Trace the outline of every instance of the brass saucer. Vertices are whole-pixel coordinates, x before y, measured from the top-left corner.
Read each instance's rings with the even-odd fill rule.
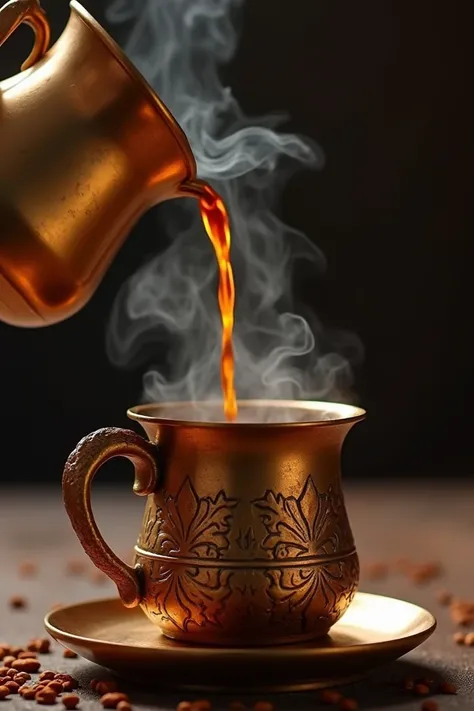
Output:
[[[229,692],[257,691],[262,692],[303,691],[347,683],[366,674],[376,667],[396,659],[418,646],[430,636],[436,627],[436,620],[428,611],[408,602],[372,594],[358,593],[343,618],[332,629],[330,635],[320,640],[297,645],[251,648],[223,648],[189,645],[172,641],[161,635],[139,608],[126,609],[117,598],[73,605],[50,612],[45,619],[46,629],[52,637],[85,658],[113,671],[127,679],[150,683],[150,672],[160,688],[170,690]]]

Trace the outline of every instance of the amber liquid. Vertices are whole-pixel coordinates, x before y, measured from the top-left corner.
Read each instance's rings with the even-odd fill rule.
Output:
[[[233,340],[235,293],[233,273],[230,257],[231,239],[230,225],[227,210],[220,196],[208,184],[200,183],[199,190],[200,209],[204,226],[214,248],[219,270],[218,300],[222,323],[221,375],[225,415],[228,420],[235,420],[238,411],[234,383],[234,363]]]

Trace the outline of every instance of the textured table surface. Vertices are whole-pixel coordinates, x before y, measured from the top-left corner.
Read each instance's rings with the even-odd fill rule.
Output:
[[[433,485],[388,484],[347,486],[346,497],[351,521],[363,567],[375,562],[385,561],[391,564],[398,558],[407,557],[415,562],[440,561],[444,570],[442,576],[424,585],[416,585],[393,566],[386,577],[377,581],[363,571],[360,589],[405,599],[428,608],[438,618],[438,628],[432,637],[421,647],[394,664],[376,671],[367,679],[344,689],[345,694],[358,700],[360,709],[389,709],[393,711],[411,711],[421,708],[422,700],[401,689],[401,681],[407,677],[424,677],[451,681],[459,688],[456,696],[433,696],[441,709],[474,710],[474,647],[457,646],[452,638],[455,628],[446,609],[437,602],[437,592],[444,588],[460,598],[474,600],[474,486],[452,483],[449,488]],[[82,552],[71,530],[62,506],[59,490],[0,490],[0,641],[21,645],[36,636],[45,636],[42,619],[54,603],[69,603],[114,596],[114,586],[107,581],[95,579],[91,571],[76,578],[67,573],[68,560],[82,557]],[[98,522],[105,536],[118,553],[130,551],[140,524],[143,502],[124,490],[114,491],[98,489],[93,498]],[[100,668],[86,661],[64,659],[60,648],[53,644],[53,654],[43,658],[43,667],[71,673],[81,681],[81,708],[87,711],[100,708],[97,699],[88,688],[90,678],[110,678]],[[124,684],[135,708],[159,711],[172,711],[183,695],[169,696],[156,691],[149,692]],[[287,694],[271,698],[279,711],[303,711],[322,708],[316,692],[312,694]],[[0,710],[38,708],[34,703],[13,697],[0,703]],[[27,580],[19,576],[18,567],[24,560],[34,560],[38,566],[37,576]],[[20,594],[28,599],[28,607],[23,610],[10,610],[9,597]],[[225,711],[229,700],[218,696],[212,699],[215,711]],[[255,699],[247,699],[250,710]]]

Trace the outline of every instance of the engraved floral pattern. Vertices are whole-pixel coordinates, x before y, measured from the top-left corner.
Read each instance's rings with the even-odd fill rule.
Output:
[[[283,623],[293,621],[300,616],[302,631],[311,630],[325,618],[331,623],[340,616],[349,604],[355,592],[358,578],[358,563],[341,493],[331,487],[324,493],[318,492],[311,477],[308,477],[299,496],[285,497],[268,489],[264,497],[253,502],[266,531],[266,535],[261,544],[262,548],[276,561],[294,561],[294,565],[266,569],[267,592],[273,603],[272,616],[275,622]],[[307,557],[321,557],[320,561],[308,565]]]
[[[350,604],[357,586],[358,576],[358,561],[341,491],[337,485],[319,493],[311,477],[307,477],[293,496],[267,489],[260,498],[245,501],[229,498],[223,490],[200,497],[189,478],[184,481],[176,493],[162,492],[149,498],[144,527],[140,540],[137,561],[143,570],[144,595],[142,604],[147,613],[169,636],[192,641],[229,639],[255,642],[290,641],[325,634]]]
[[[228,498],[222,490],[213,498],[209,496],[199,498],[190,480],[186,479],[176,495],[164,494],[163,505],[157,508],[155,517],[150,521],[145,533],[145,540],[148,547],[164,556],[179,557],[176,561],[147,561],[149,580],[154,603],[149,613],[159,615],[163,622],[168,621],[184,632],[191,623],[201,626],[206,624],[219,625],[219,616],[223,611],[226,599],[233,593],[230,586],[231,571],[215,567],[202,568],[198,566],[199,559],[219,560],[229,545],[229,534],[233,517],[233,510],[239,501]],[[190,565],[189,558],[196,558],[196,565]]]

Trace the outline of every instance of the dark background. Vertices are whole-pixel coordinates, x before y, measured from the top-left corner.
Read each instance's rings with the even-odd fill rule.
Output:
[[[328,326],[343,327],[358,333],[366,349],[365,361],[356,374],[357,401],[369,411],[368,419],[351,432],[345,451],[345,477],[431,476],[469,476],[472,470],[473,330],[472,145],[472,0],[420,0],[416,2],[379,0],[248,0],[244,13],[242,41],[236,59],[225,73],[246,111],[257,114],[278,108],[291,112],[290,129],[317,139],[328,156],[324,172],[299,174],[289,184],[282,203],[283,218],[311,235],[329,259],[329,272],[316,286],[310,278],[304,287],[305,296]],[[19,330],[0,324],[1,382],[1,443],[0,482],[21,484],[24,480],[59,483],[63,462],[79,438],[95,428],[108,425],[129,426],[124,410],[141,398],[141,371],[119,371],[109,364],[105,349],[105,328],[118,287],[157,246],[155,210],[141,221],[116,259],[99,291],[83,312],[64,324],[38,331]],[[16,73],[32,38],[23,29],[0,50],[0,77]],[[57,37],[68,19],[67,1],[43,0]],[[83,0],[83,4],[102,22],[105,2]]]

